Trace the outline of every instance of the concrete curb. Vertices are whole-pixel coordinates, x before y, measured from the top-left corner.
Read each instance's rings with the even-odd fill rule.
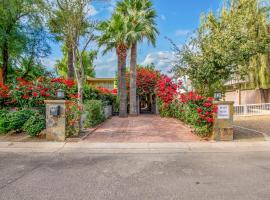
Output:
[[[74,152],[97,153],[178,153],[185,152],[189,153],[196,152],[211,152],[215,153],[238,152],[255,152],[270,151],[270,141],[264,141],[262,142],[193,142],[171,143],[92,143],[82,142],[74,143],[52,142],[42,142],[44,143],[32,142],[27,143],[19,142],[0,142],[0,152],[12,152],[16,153],[31,152],[37,152],[44,153],[48,152],[55,153],[70,153]]]

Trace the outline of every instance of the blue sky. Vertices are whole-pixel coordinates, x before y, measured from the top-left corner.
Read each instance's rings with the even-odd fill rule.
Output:
[[[152,0],[158,15],[157,23],[160,34],[157,39],[157,44],[155,48],[148,45],[146,41],[142,42],[139,46],[138,51],[138,64],[147,64],[154,63],[158,69],[165,73],[169,72],[170,66],[170,61],[172,57],[171,45],[165,37],[171,38],[177,45],[181,46],[198,26],[200,22],[200,17],[202,13],[206,13],[212,10],[216,11],[222,4],[222,0]],[[114,77],[117,66],[116,54],[113,52],[103,56],[100,54],[94,63],[97,77]],[[95,2],[92,7],[91,15],[95,19],[101,20],[109,18],[115,5],[116,0],[108,0],[108,3]],[[50,68],[52,68],[56,60],[62,57],[60,44],[54,43],[51,44],[52,50],[52,54],[45,60],[44,64]],[[98,49],[95,44],[91,44],[90,48]]]

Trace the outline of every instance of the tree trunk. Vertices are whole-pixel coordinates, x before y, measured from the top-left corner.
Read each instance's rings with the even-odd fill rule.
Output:
[[[118,97],[120,100],[120,87],[121,73],[121,62],[120,64],[121,61],[119,57],[118,58],[118,69],[117,74],[118,72],[117,77],[118,82],[117,83]]]
[[[126,80],[126,63],[127,51],[126,47],[120,46],[118,50],[117,51],[118,58],[119,60],[118,65],[119,63],[118,70],[119,72],[120,70],[120,77],[119,75],[120,80],[119,85],[120,91],[119,89],[120,103],[119,117],[127,117],[127,97]]]
[[[73,49],[71,44],[67,44],[68,48],[68,79],[74,80],[74,69],[73,65],[74,67],[73,60]]]
[[[3,71],[1,66],[0,71],[0,83],[3,83]]]
[[[136,87],[136,74],[137,56],[137,43],[134,43],[131,48],[131,52],[130,69],[130,115],[136,116],[137,114],[138,116],[137,109],[137,101],[136,94],[137,96]]]
[[[2,79],[3,83],[6,83],[7,76],[7,72],[9,60],[9,56],[8,45],[6,41],[3,46],[2,53],[3,64],[2,69]]]
[[[77,52],[75,48],[72,48],[73,64],[73,71],[75,71],[76,79],[77,83],[77,87],[78,91],[77,90],[78,98],[78,104],[81,108],[83,105],[83,81],[81,76],[78,70],[77,63]],[[81,131],[83,127],[82,123],[82,119],[80,115],[80,118],[78,124],[79,131]]]

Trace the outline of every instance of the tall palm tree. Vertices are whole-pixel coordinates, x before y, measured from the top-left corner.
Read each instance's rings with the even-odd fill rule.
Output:
[[[120,107],[119,116],[122,117],[127,117],[127,102],[126,79],[126,62],[128,46],[127,39],[128,30],[130,29],[128,22],[124,16],[120,14],[116,13],[114,13],[111,18],[111,19],[103,22],[99,24],[98,29],[103,34],[98,38],[98,42],[99,46],[105,46],[104,54],[113,49],[115,48],[118,59],[118,76],[120,103]]]
[[[116,12],[120,14],[125,16],[128,21],[130,29],[127,34],[127,39],[130,49],[131,47],[130,72],[130,115],[137,115],[137,106],[136,77],[137,55],[137,44],[145,38],[155,47],[156,37],[159,33],[156,27],[155,19],[157,15],[150,0],[124,0],[117,3]]]

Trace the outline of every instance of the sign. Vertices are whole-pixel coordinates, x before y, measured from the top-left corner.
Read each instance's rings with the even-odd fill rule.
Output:
[[[230,117],[230,109],[229,105],[218,105],[218,111],[217,118],[220,119],[229,119]]]

